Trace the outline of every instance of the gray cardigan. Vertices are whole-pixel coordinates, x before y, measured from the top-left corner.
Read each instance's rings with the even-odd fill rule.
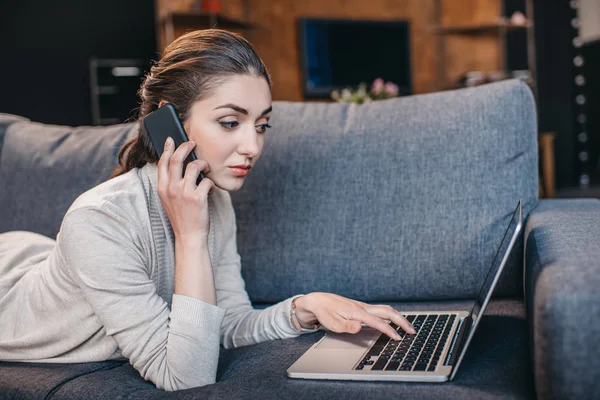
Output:
[[[175,390],[215,383],[220,343],[226,348],[249,345],[264,341],[298,336],[289,319],[292,297],[263,310],[253,310],[241,273],[240,257],[237,251],[235,214],[229,193],[217,188],[209,198],[210,227],[208,244],[214,273],[217,299],[217,306],[196,299],[173,293],[175,260],[173,231],[157,192],[157,165],[149,164],[98,185],[77,198],[65,215],[55,242],[51,239],[32,232],[16,231],[0,234],[0,360],[64,363],[87,362],[127,358],[143,378],[166,390]]]

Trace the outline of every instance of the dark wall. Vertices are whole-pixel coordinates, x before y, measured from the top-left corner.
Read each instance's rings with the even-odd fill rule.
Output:
[[[535,0],[535,28],[537,55],[538,79],[539,128],[541,132],[548,131],[556,132],[555,144],[556,166],[556,181],[557,187],[575,186],[575,171],[573,118],[573,48],[572,44],[573,30],[570,23],[570,17],[573,13],[568,1],[553,1]]]
[[[586,143],[581,143],[577,142],[577,151],[585,151],[589,153],[589,161],[585,163],[580,162],[578,169],[581,173],[588,173],[591,178],[591,184],[595,186],[600,186],[600,40],[592,43],[584,45],[580,51],[585,61],[582,72],[585,77],[586,82],[582,90],[586,97],[587,101],[583,109],[587,117],[584,129],[586,131],[588,139]]]
[[[571,25],[571,20],[577,16],[576,10],[571,8],[570,2],[565,0],[557,1],[533,0],[534,12],[538,98],[538,115],[540,132],[556,132],[555,144],[556,184],[558,188],[578,186],[581,174],[590,174],[590,185],[600,185],[600,43],[594,43],[577,50],[573,45],[573,39],[579,31]],[[527,67],[526,36],[525,32],[514,32],[509,34],[507,45],[508,66],[512,69],[523,69]],[[525,0],[505,0],[506,15],[510,16],[515,11],[525,11]],[[575,86],[574,79],[579,72],[586,77],[586,85],[582,87]],[[574,99],[577,94],[585,94],[587,103],[583,108],[576,105]],[[578,54],[582,54],[586,63],[580,68],[574,66],[573,57]],[[576,118],[582,113],[582,109],[586,116],[586,126],[582,127]],[[586,131],[588,139],[585,143],[579,142],[578,135],[582,130]],[[582,150],[589,154],[588,160],[584,162],[579,159],[579,155]]]
[[[0,1],[0,112],[22,115],[35,121],[54,124],[81,125],[92,124],[91,114],[88,61],[90,57],[107,58],[140,58],[149,60],[157,58],[154,19],[154,2],[149,0],[59,0],[55,1],[39,0]]]

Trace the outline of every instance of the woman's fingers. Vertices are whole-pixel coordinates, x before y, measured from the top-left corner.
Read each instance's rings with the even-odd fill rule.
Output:
[[[194,149],[196,145],[194,141],[188,141],[181,144],[174,152],[170,158],[169,163],[169,179],[171,183],[175,183],[179,182],[182,178],[183,170],[183,163],[186,158],[190,152]]]
[[[377,316],[381,318],[386,319],[391,321],[401,328],[406,332],[410,334],[416,333],[412,325],[400,312],[396,310],[392,307],[388,305],[369,305],[364,303],[363,308],[369,313]]]
[[[373,328],[378,330],[387,335],[391,338],[395,340],[400,340],[400,337],[394,328],[393,328],[385,321],[383,319],[368,312],[361,307],[356,311],[356,314],[352,315],[352,319],[362,322]]]
[[[208,178],[205,178],[198,184],[195,190],[197,193],[200,192],[204,195],[202,196],[205,197],[211,194],[214,189],[215,186],[213,181]],[[195,181],[194,184],[195,186]]]
[[[162,154],[158,162],[158,185],[161,192],[165,191],[168,185],[169,169],[169,162],[173,152],[174,148],[173,140],[169,137],[165,143],[164,149]]]
[[[197,187],[196,182],[199,175],[202,170],[206,174],[210,169],[208,163],[204,160],[196,160],[191,162],[187,165],[184,177],[184,187],[190,190],[195,190]]]
[[[324,327],[334,332],[358,333],[363,325],[371,327],[380,331],[396,341],[401,339],[396,330],[388,321],[392,322],[409,334],[417,333],[411,323],[398,311],[388,305],[370,305],[362,302],[344,298],[344,297],[328,293],[321,293],[315,294],[323,297],[320,302],[321,307],[315,307],[312,312]]]

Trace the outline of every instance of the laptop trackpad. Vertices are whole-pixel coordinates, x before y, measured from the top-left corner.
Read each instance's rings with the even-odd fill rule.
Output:
[[[329,332],[326,336],[315,348],[321,350],[331,350],[354,349],[364,349],[370,346],[376,338],[377,339],[382,333],[374,329],[364,328],[358,334],[342,333],[333,333]]]

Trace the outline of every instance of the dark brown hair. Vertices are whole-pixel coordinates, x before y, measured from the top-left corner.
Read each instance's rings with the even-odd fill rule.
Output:
[[[145,76],[138,92],[141,101],[138,111],[138,134],[126,142],[120,150],[118,156],[119,165],[115,168],[109,179],[123,174],[136,167],[141,168],[144,164],[158,162],[158,157],[141,122],[145,116],[157,109],[161,100],[171,103],[176,109],[183,124],[187,121],[192,105],[197,101],[209,96],[217,86],[233,75],[251,75],[265,78],[270,88],[271,82],[267,69],[250,43],[240,35],[220,29],[205,29],[186,33],[167,46],[161,59],[152,66],[149,73]]]

